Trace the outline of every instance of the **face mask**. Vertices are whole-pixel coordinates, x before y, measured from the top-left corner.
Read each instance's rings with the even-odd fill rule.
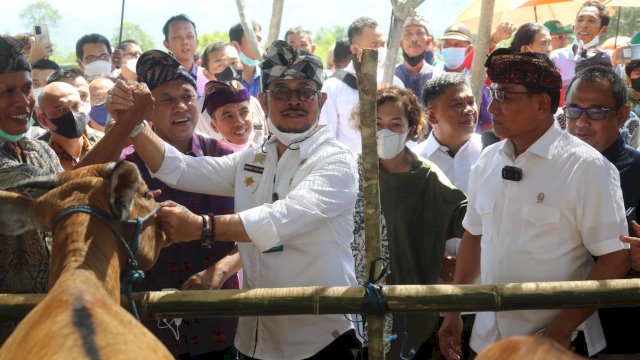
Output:
[[[403,58],[409,65],[413,67],[417,65],[422,61],[424,60],[424,54],[422,54],[415,56],[412,57],[410,56],[403,50],[402,52]]]
[[[80,137],[84,132],[86,124],[85,122],[86,114],[73,111],[70,111],[65,114],[57,118],[48,119],[56,126],[55,134],[56,133],[68,139],[75,139]]]
[[[35,101],[35,106],[38,107],[39,107],[39,96],[41,93],[43,88],[41,87],[39,88],[33,89],[33,94]]]
[[[126,61],[125,66],[126,67],[132,72],[134,73],[136,72],[137,60],[139,59],[135,58],[137,59],[130,59]]]
[[[589,43],[581,45],[581,40],[578,40],[577,37],[574,41],[574,44],[576,44],[580,46],[585,49],[588,49],[598,44],[600,40],[600,35],[596,35]]]
[[[639,78],[631,79],[630,78],[631,88],[637,92],[640,92],[640,76]]]
[[[101,76],[108,76],[111,72],[112,67],[111,62],[103,60],[97,60],[85,65],[84,70],[87,76],[91,78]]]
[[[391,159],[397,156],[404,148],[405,144],[409,131],[402,133],[396,133],[388,129],[382,129],[377,132],[377,143],[378,157],[382,159]]]
[[[85,102],[87,103],[83,103],[82,107],[80,112],[85,114],[85,122],[87,125],[90,119],[90,118],[88,115],[91,111],[92,108],[90,102]]]
[[[108,119],[109,113],[107,112],[105,103],[95,106],[91,107],[91,109],[89,113],[90,117],[101,126],[105,126]]]
[[[384,63],[386,59],[387,53],[387,48],[385,47],[381,47],[377,49],[378,53],[378,67],[381,68],[384,66]]]
[[[271,119],[268,116],[266,119],[268,128],[271,133],[282,143],[288,147],[296,143],[302,142],[311,136],[316,132],[318,121],[314,124],[308,129],[303,132],[299,133],[287,133],[280,130],[274,125]]]
[[[427,51],[423,54],[424,58],[424,59],[428,64],[433,65],[434,54],[435,53],[431,51]]]
[[[257,66],[259,61],[257,60],[252,59],[246,56],[244,53],[240,52],[239,53],[239,57],[241,62],[245,65],[250,67],[254,67]]]
[[[249,136],[248,140],[246,143],[242,144],[235,144],[230,142],[226,140],[223,140],[225,144],[231,148],[234,153],[243,151],[248,148],[252,145],[251,139],[253,139],[254,135],[253,131]]]
[[[215,76],[218,81],[227,82],[233,80],[240,80],[240,77],[236,72],[231,66],[226,67],[222,72],[218,73],[214,73]]]
[[[443,58],[446,68],[451,70],[459,68],[463,64],[466,53],[466,48],[455,48],[451,47],[449,48],[442,48],[442,54]]]
[[[9,134],[3,130],[1,128],[0,131],[0,138],[10,142],[17,142],[24,138],[33,124],[34,124],[34,120],[32,118],[29,123],[29,127],[26,132],[22,133],[23,134],[13,135]]]

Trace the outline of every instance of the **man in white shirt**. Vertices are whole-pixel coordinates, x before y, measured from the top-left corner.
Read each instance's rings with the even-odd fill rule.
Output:
[[[159,212],[163,230],[175,242],[201,239],[205,246],[213,241],[237,241],[244,272],[244,289],[307,286],[356,286],[350,245],[353,228],[353,214],[357,192],[357,171],[354,158],[348,148],[336,141],[328,127],[318,127],[318,116],[326,95],[319,91],[322,84],[322,64],[319,58],[304,51],[295,50],[284,41],[276,41],[267,49],[262,64],[262,89],[259,99],[269,116],[267,122],[273,136],[263,145],[224,157],[188,157],[161,141],[146,127],[132,138],[138,152],[154,176],[177,189],[200,193],[235,196],[235,214],[218,216],[193,214],[185,208],[170,202]],[[240,317],[235,345],[245,359],[299,359],[311,357],[319,359],[353,359],[359,345],[352,324],[343,314],[314,316],[306,315],[292,316]],[[125,132],[133,127],[129,123],[142,121],[125,113],[114,116],[120,120],[112,131]],[[149,95],[136,98],[134,107],[142,108],[152,101]],[[120,83],[118,88],[130,92],[126,84]],[[114,92],[113,98],[128,96]]]
[[[619,240],[620,235],[627,235],[627,229],[618,170],[594,149],[560,129],[553,117],[559,102],[561,78],[550,59],[543,54],[529,53],[513,54],[509,49],[497,49],[487,60],[488,75],[494,84],[491,89],[492,101],[489,107],[497,135],[507,139],[487,148],[471,171],[468,194],[469,206],[463,224],[466,230],[459,249],[454,284],[471,284],[479,275],[483,284],[523,282],[613,279],[623,277],[629,266],[628,247]],[[606,344],[595,309],[565,309],[561,310],[530,310],[477,313],[471,340],[472,351],[479,352],[498,339],[518,335],[540,333],[551,338],[566,348],[573,346],[583,355],[592,355],[603,349]],[[460,354],[460,333],[462,326],[460,313],[447,313],[439,333],[440,348],[447,359],[456,359]]]
[[[567,87],[572,78],[575,76],[577,59],[581,59],[584,52],[585,58],[587,52],[597,47],[600,41],[600,36],[606,34],[610,20],[610,15],[606,7],[596,0],[588,0],[580,8],[577,14],[573,30],[575,38],[574,43],[569,46],[559,49],[553,51],[550,56],[561,73],[563,90]]]
[[[467,193],[470,170],[480,156],[482,146],[480,135],[475,133],[478,117],[478,109],[475,103],[468,79],[460,73],[445,73],[435,77],[427,82],[422,94],[422,99],[426,108],[427,118],[432,128],[431,132],[425,141],[416,146],[413,151],[420,156],[436,164],[457,188]]]
[[[322,92],[327,94],[327,98],[320,115],[320,123],[327,125],[333,132],[337,140],[348,146],[353,152],[361,153],[361,134],[352,124],[352,114],[353,108],[359,101],[358,93],[353,62],[350,62],[345,69],[337,71],[323,83]],[[348,37],[352,54],[357,54],[363,49],[378,49],[378,63],[383,65],[386,55],[385,39],[381,29],[377,22],[371,18],[361,17],[352,22],[348,29]],[[393,85],[404,88],[402,81],[394,75]],[[377,74],[378,85],[382,82],[383,73],[379,70]]]

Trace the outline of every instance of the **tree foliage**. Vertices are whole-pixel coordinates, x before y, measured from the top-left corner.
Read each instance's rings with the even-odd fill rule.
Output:
[[[317,33],[314,37],[313,41],[316,46],[315,55],[319,56],[322,60],[325,67],[326,67],[326,57],[328,53],[333,47],[335,45],[336,41],[347,36],[347,31],[345,27],[341,26],[336,26],[329,28],[320,28]]]
[[[640,7],[623,7],[619,11],[620,11],[620,15],[619,36],[625,36],[632,37],[636,32],[640,31]],[[618,17],[618,15],[612,17],[610,22],[609,27],[606,38],[614,37],[616,33],[616,29]]]
[[[25,27],[31,31],[34,25],[46,24],[50,28],[56,27],[62,18],[62,17],[59,11],[46,1],[38,0],[27,5],[19,12],[19,16]]]
[[[220,30],[216,30],[212,33],[203,33],[198,36],[199,45],[199,49],[201,53],[203,52],[206,47],[218,41],[229,42],[229,38],[228,33]]]
[[[140,45],[143,51],[150,50],[158,48],[153,40],[138,24],[130,22],[125,20],[123,23],[122,40],[127,40],[131,39],[137,41]],[[119,46],[118,41],[120,29],[119,27],[114,29],[113,34],[111,41],[115,46]]]

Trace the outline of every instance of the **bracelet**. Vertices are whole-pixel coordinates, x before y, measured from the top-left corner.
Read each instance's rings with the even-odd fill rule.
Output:
[[[202,219],[202,224],[201,237],[202,245],[208,248],[210,248],[212,243],[211,238],[211,223],[210,219],[208,215],[201,215]]]
[[[147,121],[145,120],[142,121],[142,122],[135,127],[133,129],[129,135],[129,138],[134,138],[140,134],[147,125]]]
[[[209,213],[208,216],[208,217],[210,220],[210,227],[211,225],[210,232],[210,244],[214,244],[213,243],[215,240],[215,231],[216,225],[215,218],[214,214]]]

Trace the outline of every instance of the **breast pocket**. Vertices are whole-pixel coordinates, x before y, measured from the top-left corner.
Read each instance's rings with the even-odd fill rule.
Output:
[[[539,205],[525,205],[522,210],[521,242],[522,248],[534,253],[545,253],[552,250],[554,247],[558,246],[559,236],[560,217],[561,213],[560,209],[551,206]]]
[[[476,208],[478,213],[481,218],[482,224],[482,235],[481,242],[485,244],[488,243],[493,242],[493,234],[495,206],[495,199],[487,197],[478,197]]]

